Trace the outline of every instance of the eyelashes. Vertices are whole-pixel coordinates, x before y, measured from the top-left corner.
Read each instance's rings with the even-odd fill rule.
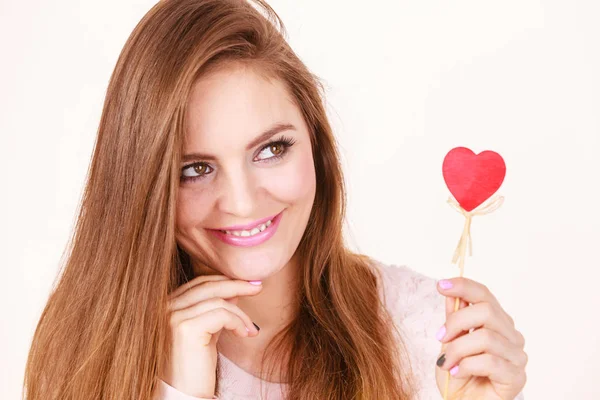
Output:
[[[196,162],[186,165],[181,168],[182,174],[180,177],[180,182],[193,182],[204,178],[214,170],[207,162]],[[259,155],[263,153],[266,149],[270,149],[273,146],[282,146],[282,150],[279,154],[275,154],[272,156],[258,161],[267,163],[277,161],[283,158],[287,155],[289,148],[293,146],[296,140],[290,138],[282,135],[282,136],[275,140],[266,143],[259,151]],[[199,175],[193,176],[188,176],[182,175],[184,171],[189,169],[192,170],[196,167],[201,167],[205,165],[204,172]],[[211,171],[206,172],[207,168]]]

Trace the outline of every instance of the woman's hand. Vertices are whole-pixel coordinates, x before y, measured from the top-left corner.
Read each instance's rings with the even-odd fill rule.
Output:
[[[209,275],[197,277],[173,291],[169,297],[169,306],[171,333],[171,346],[170,357],[162,368],[161,379],[179,391],[192,396],[210,398],[214,396],[216,385],[217,342],[223,328],[230,330],[239,337],[256,336],[258,331],[249,317],[237,305],[237,296],[255,295],[261,291],[263,285],[254,285],[242,280],[233,280],[223,275]]]
[[[513,319],[505,312],[489,289],[481,283],[465,278],[457,277],[446,281],[453,285],[444,290],[444,281],[437,282],[438,291],[446,297],[446,322],[438,333],[438,339],[443,343],[436,371],[436,380],[438,388],[443,396],[445,390],[447,371],[451,372],[448,388],[448,399],[499,400],[513,400],[520,393],[526,382],[525,367],[528,361],[528,355],[523,351],[525,342],[523,335],[515,329]],[[455,301],[457,297],[461,299],[459,309],[454,313]]]

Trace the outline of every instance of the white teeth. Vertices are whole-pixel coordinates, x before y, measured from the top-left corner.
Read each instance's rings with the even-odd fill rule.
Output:
[[[256,227],[249,231],[248,230],[234,231],[221,231],[229,235],[239,236],[244,237],[252,236],[263,231],[269,226],[273,223],[269,220],[264,224],[262,224]]]

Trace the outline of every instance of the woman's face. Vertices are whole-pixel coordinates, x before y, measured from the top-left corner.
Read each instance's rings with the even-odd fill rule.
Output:
[[[306,228],[315,196],[316,180],[309,132],[301,114],[280,81],[268,82],[248,68],[239,67],[220,70],[204,77],[196,83],[188,100],[187,118],[185,122],[186,136],[184,145],[177,211],[177,242],[191,257],[196,268],[209,273],[221,273],[236,279],[255,280],[266,278],[283,268],[293,255]],[[237,232],[221,232],[230,227]],[[239,225],[250,225],[244,231]]]

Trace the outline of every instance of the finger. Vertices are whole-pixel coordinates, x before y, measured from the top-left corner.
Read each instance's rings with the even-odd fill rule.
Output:
[[[470,334],[459,337],[449,342],[445,350],[445,361],[441,368],[448,370],[463,359],[467,357],[479,354],[486,353],[505,359],[518,367],[524,367],[527,362],[527,357],[521,348],[508,341],[505,337],[495,332],[485,328],[481,328],[474,331]]]
[[[175,326],[187,319],[194,318],[211,310],[219,308],[223,308],[236,315],[244,322],[246,327],[251,331],[258,334],[258,331],[249,316],[245,313],[237,306],[221,298],[216,297],[195,304],[189,307],[175,311],[171,315],[171,325]]]
[[[454,311],[456,299],[452,297],[446,297],[445,310],[446,308],[446,321],[450,315],[456,311]],[[454,335],[454,338],[460,337],[470,332],[468,330],[460,332]],[[459,310],[464,308],[468,305],[465,301],[461,299],[460,301]]]
[[[225,298],[224,300],[232,304],[236,305],[238,302],[239,297],[235,296],[237,297]]]
[[[444,337],[441,341],[443,343],[451,341],[464,331],[468,331],[472,329],[485,328],[492,330],[502,335],[507,339],[514,344],[519,344],[520,339],[519,334],[501,315],[496,306],[489,303],[477,303],[459,310],[449,315],[445,322],[446,333]]]
[[[473,280],[463,277],[457,277],[451,279],[443,280],[451,283],[452,287],[445,289],[441,286],[443,282],[439,281],[437,287],[439,292],[445,296],[458,297],[469,303],[477,304],[476,303],[484,302],[493,303],[500,306],[496,298],[486,286]]]
[[[454,312],[455,306],[456,298],[452,297],[446,297],[445,303],[446,317],[447,318],[449,317],[448,316]],[[465,308],[469,305],[467,302],[460,298],[459,303],[459,309]]]
[[[226,276],[222,275],[200,275],[189,281],[184,283],[178,287],[169,294],[169,300],[179,296],[188,290],[202,283],[210,281],[221,281],[231,279]]]
[[[181,322],[175,327],[175,332],[188,340],[199,340],[200,344],[204,346],[208,346],[213,335],[224,329],[231,330],[237,335],[243,337],[247,336],[248,332],[244,323],[237,315],[223,308],[215,308],[197,316],[197,317],[188,319]]]
[[[523,374],[523,370],[505,359],[491,354],[486,353],[464,358],[457,364],[449,369],[452,375],[456,378],[468,378],[472,376],[476,376],[487,377],[491,380],[500,384],[515,385],[521,378]]]
[[[459,297],[468,303],[477,304],[475,303],[485,302],[493,304],[497,308],[499,316],[505,320],[507,324],[514,328],[515,324],[513,319],[503,308],[497,299],[485,285],[470,279],[462,277],[452,278],[453,279],[443,280],[451,283],[452,287],[444,289],[441,281],[439,281],[437,287],[439,292],[446,296],[455,297]]]
[[[254,285],[245,281],[228,279],[223,281],[209,281],[196,285],[177,297],[173,299],[169,302],[169,310],[172,311],[184,308],[196,303],[215,297],[228,298],[244,295],[253,295],[258,293],[262,290],[262,285]]]

